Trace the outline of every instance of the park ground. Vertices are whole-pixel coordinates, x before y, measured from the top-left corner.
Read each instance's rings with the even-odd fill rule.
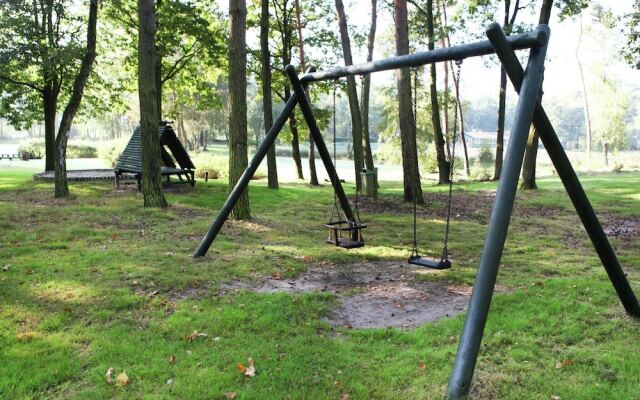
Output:
[[[303,184],[284,184],[279,191],[269,190],[264,182],[254,182],[251,187],[252,222],[229,222],[205,259],[192,259],[192,252],[225,199],[226,181],[197,182],[195,190],[177,186],[168,189],[169,210],[142,209],[142,200],[130,184],[117,189],[108,183],[71,184],[71,199],[53,199],[52,184],[34,182],[29,171],[3,169],[0,178],[0,399],[164,399],[437,399],[443,397],[464,318],[464,309],[473,283],[496,183],[458,183],[455,187],[451,246],[454,268],[445,272],[419,273],[405,264],[412,233],[411,206],[401,203],[401,183],[383,181],[380,199],[362,201],[361,214],[367,224],[365,248],[347,251],[325,245],[322,224],[332,207],[331,187],[312,188]],[[625,313],[557,177],[540,179],[540,191],[519,193],[476,372],[471,396],[479,399],[640,399],[640,324]],[[640,293],[640,172],[586,175],[581,178],[636,293]],[[425,185],[429,205],[419,208],[418,234],[425,253],[438,255],[443,227],[443,187]],[[381,311],[364,310],[373,298]],[[249,357],[255,364],[255,377],[251,372]]]

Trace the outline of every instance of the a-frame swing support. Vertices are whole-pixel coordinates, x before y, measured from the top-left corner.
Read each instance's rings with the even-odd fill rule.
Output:
[[[329,70],[308,73],[299,78],[292,66],[285,68],[294,90],[266,137],[220,211],[195,253],[195,257],[204,256],[262,161],[295,107],[299,104],[346,218],[352,218],[353,214],[313,114],[311,106],[304,92],[304,85],[314,82],[401,68],[414,67],[437,62],[461,60],[466,58],[496,53],[516,90],[520,94],[502,172],[477,274],[447,391],[447,398],[460,400],[468,395],[495,284],[513,206],[529,128],[532,123],[538,131],[541,139],[627,313],[640,319],[640,305],[564,150],[539,100],[546,52],[550,30],[545,24],[528,33],[506,37],[499,24],[493,23],[486,28],[489,40],[423,52]],[[520,49],[531,49],[526,70],[523,69],[514,52]]]

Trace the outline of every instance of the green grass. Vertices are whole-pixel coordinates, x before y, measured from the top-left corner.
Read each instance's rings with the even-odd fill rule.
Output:
[[[0,267],[9,266],[0,276],[0,399],[124,399],[137,398],[218,399],[231,390],[241,399],[337,399],[348,393],[351,399],[427,399],[443,397],[464,316],[439,321],[413,330],[382,329],[354,330],[333,328],[324,320],[337,300],[327,293],[287,294],[223,293],[218,283],[278,273],[290,277],[310,266],[303,257],[342,264],[367,260],[405,260],[411,239],[411,215],[366,214],[368,246],[347,253],[324,245],[321,224],[332,206],[331,189],[288,184],[275,192],[254,181],[250,190],[253,219],[250,223],[228,223],[205,259],[193,260],[191,254],[224,200],[227,189],[223,182],[198,183],[194,192],[167,195],[172,206],[166,211],[142,209],[139,194],[118,191],[108,184],[72,184],[72,199],[53,200],[51,185],[33,182],[28,172],[4,171],[0,172]],[[519,194],[504,255],[498,283],[511,289],[495,295],[475,375],[474,397],[491,399],[549,399],[552,394],[565,399],[640,399],[640,324],[626,316],[558,180],[543,179],[537,192]],[[606,218],[640,218],[640,173],[584,176],[583,181],[598,214]],[[487,226],[466,220],[452,224],[453,269],[424,279],[472,283]],[[636,293],[640,292],[640,241],[637,236],[612,241]],[[419,233],[423,247],[435,255],[439,249],[443,221],[428,220],[420,222]],[[456,195],[472,196],[495,189],[495,183],[464,183],[456,185]],[[131,383],[122,387],[106,381],[105,372],[111,367],[128,375]],[[258,371],[256,378],[244,378],[235,367],[253,357]],[[382,182],[382,196],[399,196],[403,187],[398,182]],[[208,335],[189,342],[185,337],[195,330]],[[552,213],[547,217],[521,211],[542,209]],[[442,191],[441,187],[427,186],[428,193]],[[571,360],[571,365],[555,368],[563,360]]]

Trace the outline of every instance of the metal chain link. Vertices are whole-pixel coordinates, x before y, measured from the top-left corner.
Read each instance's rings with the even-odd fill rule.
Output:
[[[337,90],[337,86],[338,80],[336,79],[333,83],[333,98],[332,115],[333,152],[333,156],[334,170],[337,166],[337,154],[336,145],[337,129],[336,124]],[[334,190],[334,203],[332,211],[329,218],[329,223],[337,222],[341,220],[340,209],[338,201],[337,195]]]
[[[445,229],[445,233],[443,241],[443,250],[441,260],[444,261],[449,259],[449,251],[448,247],[450,228],[451,212],[452,194],[454,173],[455,155],[458,121],[459,118],[458,111],[460,107],[459,91],[458,90],[460,79],[462,63],[462,59],[455,61],[457,68],[455,82],[456,89],[455,114],[453,129],[452,141],[451,158],[449,166],[449,190],[447,204],[447,212]]]
[[[419,255],[417,241],[417,197],[415,193],[413,193],[413,246],[412,251],[410,255],[418,257]],[[414,133],[417,138],[417,96],[418,74],[418,68],[414,68],[413,71],[414,82],[413,83],[413,121]],[[416,178],[416,182],[414,182],[416,189],[420,183],[419,171],[418,167],[418,173]]]

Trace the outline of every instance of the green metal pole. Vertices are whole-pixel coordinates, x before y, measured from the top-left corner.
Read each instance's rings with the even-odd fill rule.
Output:
[[[538,132],[548,154],[554,165],[603,265],[627,313],[635,317],[640,317],[640,305],[623,271],[618,259],[572,166],[542,105],[538,102],[533,117],[533,123]],[[519,92],[521,87],[524,73],[518,59],[499,26],[493,24],[488,28],[487,34],[494,47],[503,49],[497,53],[505,69],[517,92]]]
[[[354,221],[354,215],[334,166],[329,152],[323,139],[319,128],[318,127],[309,102],[304,91],[304,87],[300,81],[294,67],[291,65],[285,66],[285,71],[290,80],[295,94],[298,99],[298,103],[303,113],[305,119],[322,161],[329,176],[335,192],[340,203],[346,218],[350,221]]]
[[[516,192],[530,125],[541,85],[549,32],[546,26],[538,29],[546,34],[542,45],[531,49],[527,70],[524,77],[516,111],[502,174],[499,183],[481,258],[461,337],[447,390],[447,398],[452,399],[463,399],[468,395],[496,281],[499,265],[505,242]]]

